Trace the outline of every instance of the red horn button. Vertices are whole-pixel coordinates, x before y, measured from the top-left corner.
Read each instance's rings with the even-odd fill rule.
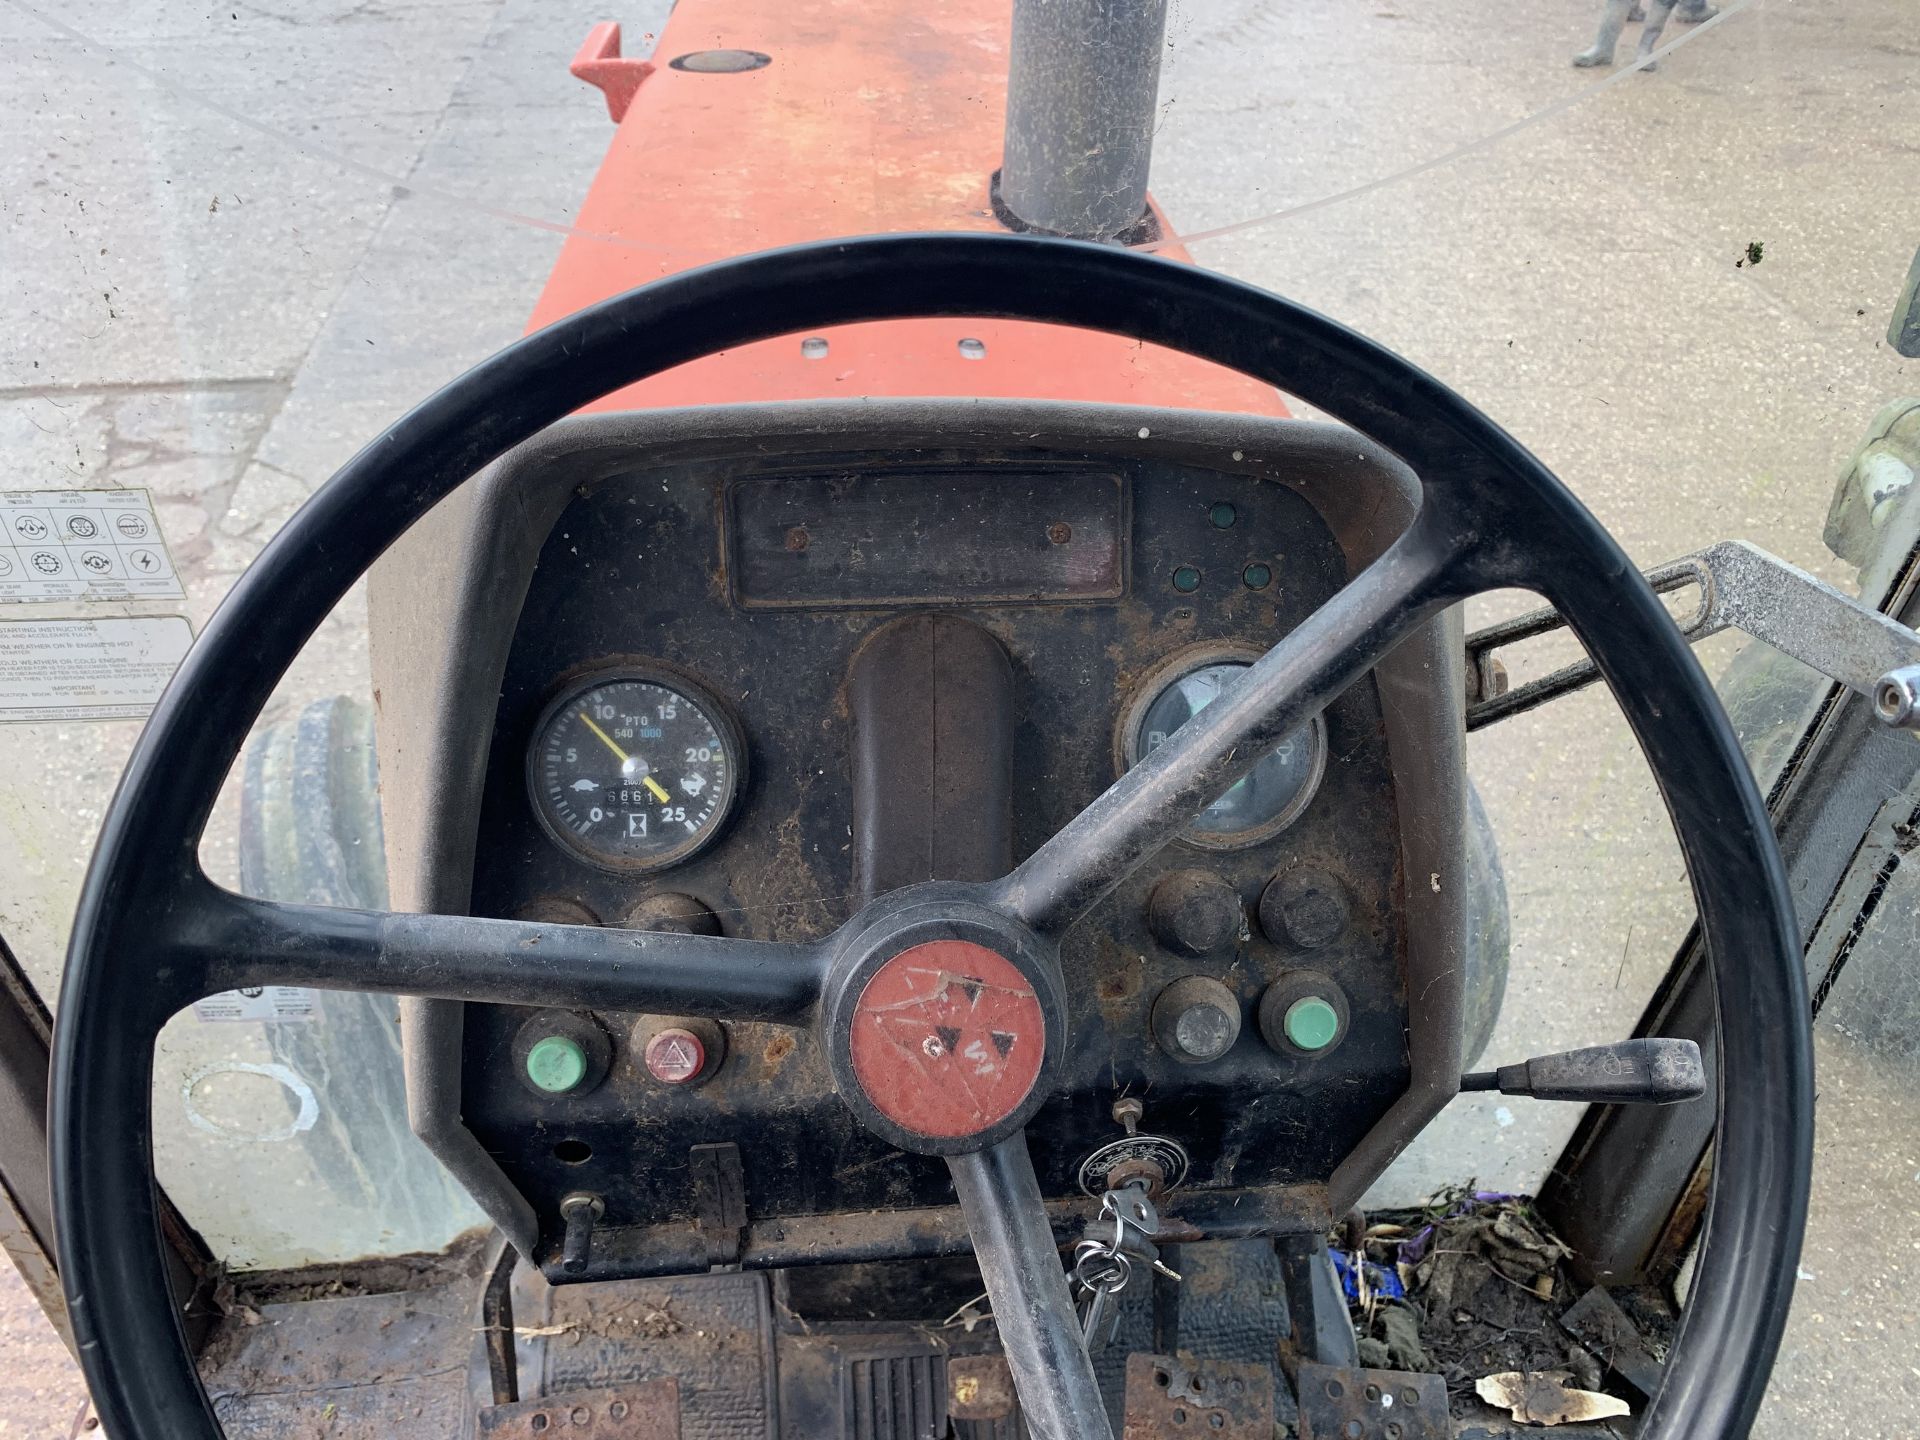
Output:
[[[868,1100],[888,1119],[911,1133],[930,1138],[958,1138],[986,1131],[1013,1113],[1030,1094],[1041,1069],[1045,1046],[1045,1017],[1032,984],[1009,960],[982,946],[957,939],[915,945],[884,963],[867,982],[854,1009],[850,1046],[853,1071]]]

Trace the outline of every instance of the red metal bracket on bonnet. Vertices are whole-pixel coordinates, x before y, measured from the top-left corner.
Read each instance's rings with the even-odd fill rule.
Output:
[[[656,68],[651,60],[622,57],[620,23],[608,21],[596,24],[570,63],[570,74],[602,90],[611,120],[617,124],[623,120],[628,108],[643,82]]]

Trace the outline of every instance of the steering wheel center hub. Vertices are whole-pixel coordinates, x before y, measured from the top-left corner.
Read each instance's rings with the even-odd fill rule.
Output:
[[[1045,1055],[1046,1019],[1035,985],[1013,962],[986,946],[962,939],[942,939],[916,944],[885,961],[866,981],[853,1008],[849,1048],[854,1076],[866,1099],[888,1120],[915,1134],[932,1139],[958,1139],[991,1130],[1019,1110],[1038,1080]]]
[[[978,887],[934,881],[882,895],[846,930],[821,993],[820,1037],[841,1098],[867,1128],[897,1147],[922,1154],[951,1155],[986,1149],[1023,1127],[1045,1097],[1048,1068],[1057,1062],[1066,1031],[1065,1004],[1057,954],[1052,944],[983,901]]]

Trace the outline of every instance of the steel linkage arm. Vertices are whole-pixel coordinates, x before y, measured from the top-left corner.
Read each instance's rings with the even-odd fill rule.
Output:
[[[1700,600],[1693,612],[1676,623],[1692,644],[1730,628],[1744,632],[1873,701],[1882,721],[1897,728],[1920,730],[1920,633],[1746,541],[1727,541],[1645,572],[1648,582],[1661,594],[1699,586]],[[1466,640],[1469,691],[1466,727],[1472,731],[1585,687],[1599,677],[1591,660],[1583,659],[1516,688],[1507,689],[1499,650],[1565,628],[1559,611],[1545,608],[1478,630]]]

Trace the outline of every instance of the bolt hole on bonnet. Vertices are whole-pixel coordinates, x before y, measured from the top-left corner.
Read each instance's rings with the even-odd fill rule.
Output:
[[[575,1165],[583,1164],[593,1156],[592,1147],[584,1141],[569,1138],[557,1142],[553,1147],[552,1153],[554,1158],[566,1164]]]
[[[724,74],[741,73],[759,69],[771,64],[771,56],[761,52],[739,49],[714,49],[686,53],[676,57],[669,62],[671,68],[685,72],[708,74]]]

